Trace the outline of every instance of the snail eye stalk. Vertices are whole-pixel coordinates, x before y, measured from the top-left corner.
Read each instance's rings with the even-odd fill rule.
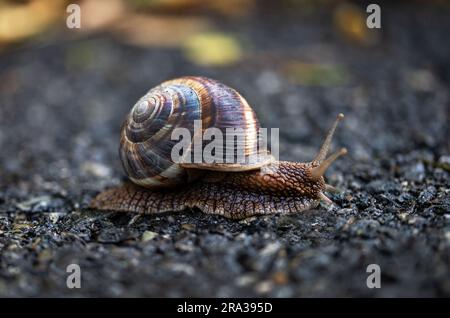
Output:
[[[330,147],[332,140],[334,134],[338,124],[343,118],[344,120],[344,114],[340,113],[329,130],[326,136],[325,140],[320,149],[319,152],[313,161],[314,162],[316,162],[321,163],[326,157]]]
[[[318,166],[311,169],[311,175],[312,179],[316,180],[323,176],[325,172],[333,162],[339,158],[341,156],[347,154],[347,149],[345,148],[341,148],[341,149],[332,154],[331,156],[321,162]]]

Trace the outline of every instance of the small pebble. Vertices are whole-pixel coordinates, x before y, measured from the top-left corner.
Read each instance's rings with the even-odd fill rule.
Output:
[[[101,178],[105,178],[111,175],[111,169],[107,166],[101,163],[96,162],[92,162],[88,161],[90,162],[85,162],[82,167],[82,170],[87,173],[96,177]]]
[[[158,236],[158,233],[151,231],[145,231],[142,235],[141,241],[146,242],[152,240]]]

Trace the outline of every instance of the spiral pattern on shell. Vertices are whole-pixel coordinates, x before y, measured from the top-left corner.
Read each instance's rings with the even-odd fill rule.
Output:
[[[120,145],[120,156],[124,170],[128,176],[134,183],[146,187],[158,187],[171,186],[188,182],[189,176],[186,168],[191,169],[203,169],[229,171],[238,171],[256,169],[267,163],[270,159],[265,150],[261,150],[258,144],[260,126],[256,115],[243,97],[233,89],[214,80],[202,77],[183,77],[167,81],[152,89],[135,104],[128,115],[122,127]],[[245,133],[243,148],[245,156],[245,163],[195,163],[187,165],[173,162],[171,158],[172,147],[180,141],[171,139],[172,133],[175,128],[187,128],[194,137],[194,120],[201,120],[203,131],[212,126],[225,132],[225,128],[242,128]]]

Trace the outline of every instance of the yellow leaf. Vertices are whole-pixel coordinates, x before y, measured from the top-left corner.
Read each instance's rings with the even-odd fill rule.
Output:
[[[295,84],[314,86],[332,86],[345,84],[348,79],[348,72],[343,66],[331,64],[320,64],[308,63],[293,61],[295,62],[288,62],[285,66],[285,73],[289,81]]]
[[[19,41],[31,36],[35,35],[43,31],[56,21],[59,15],[59,12],[64,12],[63,8],[64,2],[59,0],[35,0],[22,4],[4,4],[0,3],[0,43],[6,43]]]
[[[355,5],[347,3],[345,3],[338,6],[334,12],[334,22],[338,30],[348,39],[355,42],[366,45],[374,43],[376,39],[375,36],[375,31],[371,31],[366,24],[366,13],[362,9]]]
[[[117,35],[120,40],[127,43],[139,46],[148,47],[181,47],[186,39],[193,35],[206,30],[210,28],[209,22],[206,18],[198,16],[187,17],[183,17],[156,15],[151,14],[149,15],[129,13],[120,21],[111,26],[112,32]]]
[[[206,66],[222,66],[235,63],[241,59],[243,54],[242,49],[238,41],[232,36],[217,32],[215,33],[202,33],[191,36],[186,41],[184,45],[184,51],[187,58],[193,63]]]

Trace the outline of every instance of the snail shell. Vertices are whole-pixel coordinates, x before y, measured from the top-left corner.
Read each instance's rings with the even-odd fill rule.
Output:
[[[245,99],[235,90],[214,80],[202,77],[183,77],[164,82],[151,90],[146,94],[133,106],[122,127],[120,145],[120,156],[124,170],[128,176],[134,183],[148,188],[165,187],[186,183],[192,175],[188,173],[186,167],[191,169],[227,171],[242,171],[253,170],[265,165],[273,159],[266,150],[258,146],[260,125],[256,115]],[[171,155],[173,147],[180,141],[170,138],[175,128],[187,128],[194,137],[194,120],[201,120],[203,131],[211,127],[220,129],[225,137],[226,128],[241,128],[244,133],[244,143],[241,147],[244,155],[244,161],[239,163],[211,163],[201,162],[193,164],[181,164],[172,160]],[[228,152],[225,145],[222,154]]]

